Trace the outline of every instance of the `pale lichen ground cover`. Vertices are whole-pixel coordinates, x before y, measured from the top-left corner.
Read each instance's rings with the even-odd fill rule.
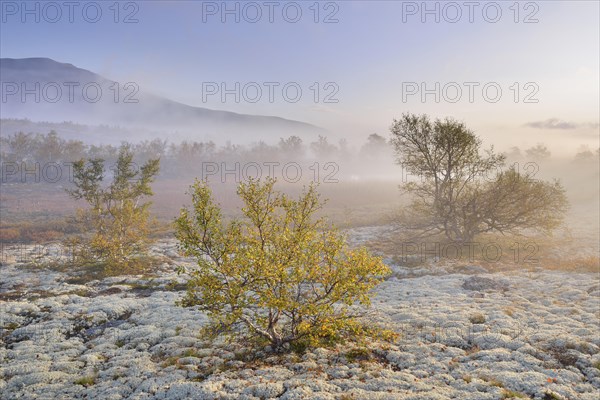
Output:
[[[544,399],[598,399],[600,395],[600,282],[597,274],[549,271],[488,273],[476,267],[458,270],[437,265],[410,273],[396,266],[396,274],[378,287],[368,317],[402,334],[397,344],[376,343],[366,349],[347,347],[314,350],[302,355],[270,356],[261,352],[250,362],[237,346],[225,343],[211,345],[198,337],[198,330],[207,319],[193,308],[178,308],[174,302],[184,294],[173,282],[183,282],[168,264],[158,278],[116,277],[81,285],[66,284],[68,273],[29,269],[13,263],[0,267],[0,399],[32,398],[165,399],[494,399],[517,397]],[[498,288],[475,290],[464,282],[475,277],[492,279]],[[164,241],[153,250],[174,258],[174,242]]]

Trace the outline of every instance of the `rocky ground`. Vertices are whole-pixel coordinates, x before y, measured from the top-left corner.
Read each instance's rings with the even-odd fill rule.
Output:
[[[78,284],[72,273],[25,267],[16,253],[0,266],[0,399],[67,399],[71,398],[118,399],[493,399],[524,398],[547,399],[598,399],[600,395],[600,282],[597,274],[536,270],[492,273],[477,265],[457,267],[438,265],[416,269],[393,266],[395,275],[378,287],[368,317],[400,333],[397,344],[375,343],[367,347],[343,346],[330,350],[319,349],[300,355],[273,356],[263,352],[245,354],[240,347],[225,343],[211,345],[197,336],[206,319],[197,309],[176,307],[175,301],[182,296],[182,284],[172,265],[164,264],[158,277],[120,276]],[[162,241],[152,250],[178,261],[173,241]]]

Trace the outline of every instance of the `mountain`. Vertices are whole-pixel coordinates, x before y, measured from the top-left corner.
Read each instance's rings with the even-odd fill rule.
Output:
[[[60,63],[48,58],[28,58],[22,59],[0,58],[0,69],[2,118],[27,118],[31,120],[55,122],[70,121],[83,124],[119,126],[144,132],[150,131],[173,135],[183,138],[222,140],[226,139],[241,143],[253,141],[275,139],[292,135],[313,137],[325,130],[310,124],[273,116],[251,115],[191,106],[148,93],[134,83],[115,82],[90,71],[65,63]]]

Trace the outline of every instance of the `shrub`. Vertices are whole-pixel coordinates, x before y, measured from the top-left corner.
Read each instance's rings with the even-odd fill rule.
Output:
[[[87,376],[80,378],[75,381],[74,384],[79,385],[86,387],[93,386],[96,382],[96,377],[94,376]]]
[[[8,242],[6,243],[17,242],[20,237],[20,230],[16,228],[0,228],[0,242],[3,243]]]
[[[504,389],[502,391],[501,398],[504,399],[513,399],[528,398],[530,397],[522,393],[510,390]]]
[[[73,164],[73,176],[75,189],[66,191],[74,198],[84,200],[90,205],[88,209],[78,211],[78,219],[89,226],[93,233],[90,238],[80,239],[77,253],[86,255],[84,261],[98,261],[105,262],[109,269],[129,267],[146,248],[149,241],[150,227],[149,202],[142,202],[143,198],[153,194],[150,186],[159,170],[159,159],[149,160],[137,171],[133,160],[133,154],[128,146],[121,146],[115,168],[113,181],[107,187],[103,187],[104,163],[102,159],[91,159],[87,165],[83,159]]]
[[[206,331],[216,335],[225,331],[230,336],[270,345],[274,351],[305,345],[323,345],[347,338],[365,335],[368,330],[359,324],[356,311],[352,312],[354,303],[369,304],[369,293],[390,271],[380,258],[373,256],[364,248],[353,250],[348,248],[342,235],[335,230],[327,228],[324,218],[312,219],[322,205],[313,184],[296,201],[274,190],[275,179],[267,179],[264,183],[253,180],[239,185],[237,193],[244,203],[242,210],[243,217],[224,224],[220,207],[214,203],[211,191],[206,182],[197,181],[191,186],[192,210],[184,208],[176,222],[176,233],[182,253],[197,258],[198,268],[190,271],[187,294],[181,304],[185,306],[197,306],[208,313],[210,323]]]
[[[486,321],[486,319],[484,315],[480,313],[476,313],[469,316],[469,321],[473,324],[484,324]]]
[[[352,349],[345,354],[345,356],[348,361],[352,363],[359,361],[367,361],[371,360],[372,356],[371,352],[368,348],[364,348],[361,347]]]

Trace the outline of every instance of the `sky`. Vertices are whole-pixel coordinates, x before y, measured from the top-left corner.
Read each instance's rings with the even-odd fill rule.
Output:
[[[574,151],[582,145],[599,147],[600,6],[598,1],[501,1],[495,2],[309,1],[287,2],[205,1],[71,2],[1,1],[0,56],[10,58],[47,57],[93,71],[118,82],[135,82],[144,90],[195,106],[253,114],[272,115],[309,122],[329,129],[336,137],[363,138],[374,132],[388,136],[390,124],[405,112],[426,113],[433,117],[452,117],[463,121],[488,143],[502,149],[511,146],[529,147],[543,141],[555,153]]]

